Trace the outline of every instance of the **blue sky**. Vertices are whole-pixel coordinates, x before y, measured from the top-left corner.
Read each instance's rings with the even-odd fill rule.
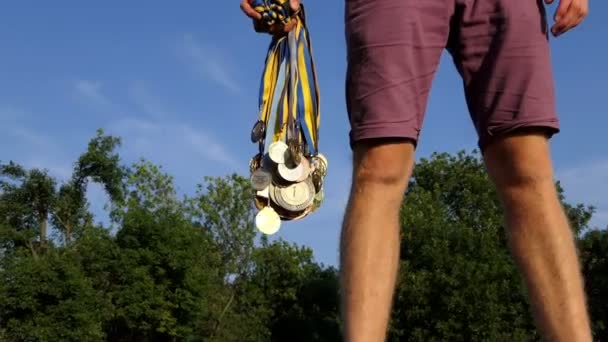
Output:
[[[91,3],[64,0],[51,3],[22,1],[6,4],[0,14],[0,161],[14,160],[29,166],[45,167],[60,178],[69,175],[74,161],[98,127],[123,138],[121,153],[127,163],[143,157],[163,166],[164,170],[174,176],[180,192],[191,193],[203,176],[222,176],[235,171],[247,176],[248,161],[256,150],[249,140],[250,129],[256,118],[258,82],[268,42],[267,36],[254,33],[249,22],[240,11],[237,0],[216,1],[212,8],[201,1],[183,0],[178,7],[165,2]],[[551,41],[562,132],[552,140],[557,177],[564,182],[569,200],[597,205],[598,211],[594,223],[600,226],[608,225],[608,156],[606,140],[608,121],[608,71],[605,65],[607,28],[602,17],[608,10],[606,1],[591,2],[589,16],[580,27],[560,38]],[[344,101],[345,52],[343,26],[343,1],[307,1],[307,9],[321,91],[322,113],[321,150],[329,158],[329,175],[326,181],[326,203],[318,212],[302,221],[285,223],[277,236],[312,247],[318,260],[328,264],[336,264],[340,223],[350,181],[350,150],[348,146],[348,125]],[[461,84],[448,56],[444,55],[433,86],[417,158],[428,156],[435,151],[453,152],[476,148],[476,138],[466,110]],[[90,197],[98,213],[106,197],[94,187]],[[553,15],[554,5],[548,8]]]

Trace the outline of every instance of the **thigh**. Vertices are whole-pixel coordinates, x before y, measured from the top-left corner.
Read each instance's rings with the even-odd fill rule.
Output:
[[[423,119],[431,83],[437,67],[441,53],[445,47],[449,33],[449,22],[452,9],[451,0],[345,0],[346,37],[348,61],[346,84],[347,107],[351,128],[350,135],[351,145],[361,140],[373,138],[405,138],[417,142]]]
[[[449,49],[463,78],[467,102],[473,122],[479,135],[479,144],[482,149],[497,138],[527,128],[540,129],[550,136],[560,130],[555,107],[555,99],[548,38],[548,29],[545,10],[542,0],[457,0],[457,15],[450,40]]]

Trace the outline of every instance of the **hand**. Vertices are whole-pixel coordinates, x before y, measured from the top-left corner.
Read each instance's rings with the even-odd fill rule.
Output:
[[[554,17],[555,24],[551,28],[552,33],[555,37],[559,36],[575,27],[581,23],[588,13],[588,0],[559,0],[559,4],[556,10]],[[555,0],[544,0],[548,4],[552,4]]]
[[[284,25],[281,23],[276,23],[269,27],[266,23],[262,22],[262,18],[261,14],[255,11],[252,5],[253,0],[242,0],[240,6],[241,10],[250,18],[252,19],[254,24],[254,28],[256,32],[264,32],[275,35],[289,32],[294,27],[295,23],[295,19]],[[293,11],[297,11],[300,7],[301,0],[289,0],[290,6]]]

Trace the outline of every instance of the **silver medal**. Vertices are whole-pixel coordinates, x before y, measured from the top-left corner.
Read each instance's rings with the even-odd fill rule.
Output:
[[[268,186],[262,190],[258,190],[256,193],[256,196],[263,198],[269,199],[269,188]]]
[[[284,142],[280,141],[276,141],[271,144],[268,149],[268,154],[271,160],[277,164],[284,164],[285,162],[285,158],[288,147]]]
[[[271,189],[273,200],[276,203],[281,207],[289,211],[295,212],[304,210],[309,207],[313,203],[315,196],[315,188],[311,179],[308,179],[303,182],[296,183],[283,187],[278,186]]]
[[[301,160],[300,164],[302,167],[302,173],[300,177],[300,178],[297,179],[296,182],[302,182],[306,180],[309,176],[311,172],[311,167],[310,162],[307,158],[303,157]]]
[[[287,181],[291,182],[295,182],[301,178],[304,173],[304,168],[301,162],[300,164],[293,168],[291,168],[285,164],[280,164],[277,166],[278,172],[281,178]]]
[[[258,169],[254,171],[251,175],[250,179],[253,189],[259,191],[263,190],[269,186],[272,180],[272,175],[267,171],[262,168],[258,168]]]

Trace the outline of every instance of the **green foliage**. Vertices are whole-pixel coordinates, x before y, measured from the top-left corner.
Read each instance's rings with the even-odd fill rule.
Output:
[[[460,153],[453,156],[445,154],[435,154],[429,159],[422,159],[416,166],[401,215],[402,233],[401,269],[393,314],[391,333],[392,340],[409,341],[511,341],[530,340],[535,338],[534,330],[528,310],[524,289],[505,245],[501,212],[494,188],[487,177],[482,161],[474,155]]]
[[[99,131],[75,163],[72,177],[60,184],[44,170],[26,168],[14,162],[0,163],[0,299],[0,341],[341,341],[337,269],[317,264],[310,249],[280,240],[270,242],[256,233],[249,180],[234,173],[225,177],[206,177],[193,197],[178,198],[171,176],[164,173],[161,167],[144,160],[125,166],[116,151],[121,140]],[[401,213],[402,235],[401,266],[390,328],[390,341],[538,341],[522,282],[507,250],[500,206],[479,155],[462,152],[455,155],[436,154],[417,163]],[[566,202],[560,183],[556,184],[579,243],[596,340],[608,340],[608,311],[604,300],[608,295],[608,233],[588,226],[595,208]],[[108,195],[111,226],[94,225],[85,193],[89,182],[99,183]]]
[[[600,341],[608,340],[608,306],[607,302],[608,294],[608,230],[591,230],[580,241],[580,253],[582,260],[586,288],[593,324],[595,340]]]
[[[254,213],[252,205],[253,193],[248,179],[233,174],[225,178],[217,178],[205,177],[206,184],[198,186],[196,199],[191,200],[193,216],[199,224],[210,232],[218,245],[222,255],[222,261],[227,275],[243,275],[251,266],[251,256],[254,246],[254,240],[256,233],[254,225]]]
[[[26,255],[5,260],[0,277],[0,304],[1,322],[8,340],[23,341],[100,341],[104,335],[102,324],[110,312],[110,303],[95,290],[92,280],[85,275],[71,253],[64,253],[58,250],[51,250],[42,258],[36,259]]]

